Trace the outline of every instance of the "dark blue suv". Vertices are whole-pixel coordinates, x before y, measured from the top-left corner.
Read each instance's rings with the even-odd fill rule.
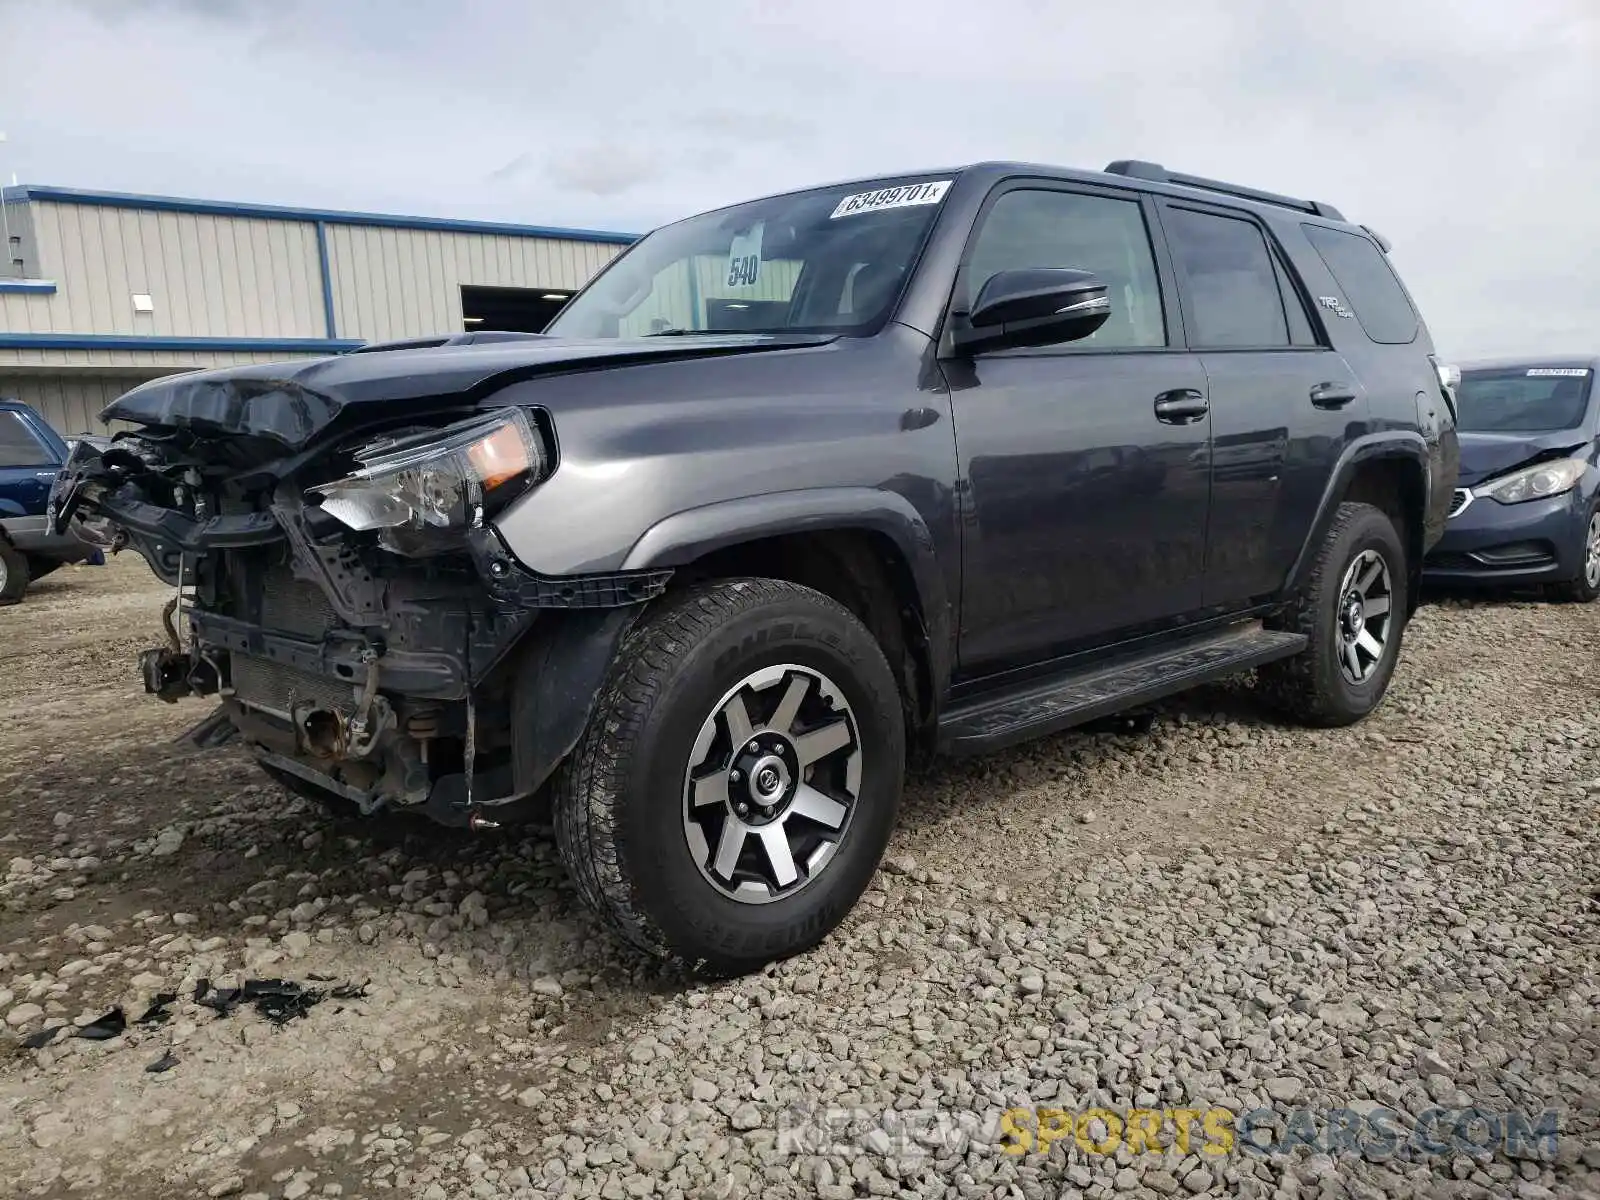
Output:
[[[31,581],[44,576],[65,563],[86,562],[103,564],[103,553],[69,533],[57,534],[48,529],[46,513],[50,490],[68,453],[68,446],[30,406],[19,402],[0,399],[0,605],[14,604],[21,599]]]
[[[1543,585],[1558,598],[1589,602],[1600,596],[1600,398],[1594,385],[1600,358],[1507,358],[1464,365],[1458,390],[1460,470],[1445,534],[1425,560],[1425,578],[1432,583],[1463,585]]]

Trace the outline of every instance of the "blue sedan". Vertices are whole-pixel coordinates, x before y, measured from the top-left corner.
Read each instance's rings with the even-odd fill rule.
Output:
[[[1465,364],[1457,391],[1460,470],[1446,533],[1424,562],[1425,580],[1438,584],[1522,586],[1540,584],[1560,598],[1589,602],[1600,596],[1600,455],[1600,390],[1594,386],[1600,358],[1520,358]]]

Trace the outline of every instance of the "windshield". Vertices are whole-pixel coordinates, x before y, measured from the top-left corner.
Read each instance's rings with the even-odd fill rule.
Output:
[[[1466,432],[1538,432],[1573,428],[1582,423],[1586,409],[1592,372],[1585,368],[1528,368],[1464,371],[1458,391],[1459,429]]]
[[[653,232],[622,255],[564,309],[544,332],[577,338],[615,338],[733,332],[824,332],[865,335],[876,331],[888,317],[953,179],[948,177],[885,181],[873,186],[854,184],[764,199],[686,219]]]

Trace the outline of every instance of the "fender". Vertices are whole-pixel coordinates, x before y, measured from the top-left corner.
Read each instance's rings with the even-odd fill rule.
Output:
[[[1347,444],[1335,464],[1322,493],[1311,529],[1296,558],[1287,578],[1285,594],[1293,594],[1303,588],[1311,571],[1316,549],[1320,547],[1332,522],[1337,508],[1359,466],[1374,459],[1401,459],[1416,462],[1421,472],[1424,492],[1424,514],[1431,509],[1433,483],[1427,442],[1420,433],[1410,430],[1389,430],[1361,435]],[[1415,581],[1420,578],[1421,563],[1418,555],[1418,561],[1407,564],[1414,585],[1410,588],[1412,606],[1417,602]]]
[[[787,534],[829,531],[866,530],[887,536],[896,545],[910,569],[927,637],[935,696],[941,695],[950,676],[953,615],[931,532],[918,510],[901,494],[876,487],[830,487],[786,491],[719,502],[675,513],[646,529],[627,553],[621,568],[626,571],[683,566],[711,552],[747,542]]]

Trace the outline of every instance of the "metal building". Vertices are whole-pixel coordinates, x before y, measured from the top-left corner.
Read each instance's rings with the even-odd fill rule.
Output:
[[[102,431],[96,415],[104,405],[138,382],[182,370],[323,355],[370,342],[477,329],[539,330],[574,292],[635,237],[630,234],[20,186],[3,189],[0,222],[8,251],[0,267],[0,395],[30,402],[63,434]]]

